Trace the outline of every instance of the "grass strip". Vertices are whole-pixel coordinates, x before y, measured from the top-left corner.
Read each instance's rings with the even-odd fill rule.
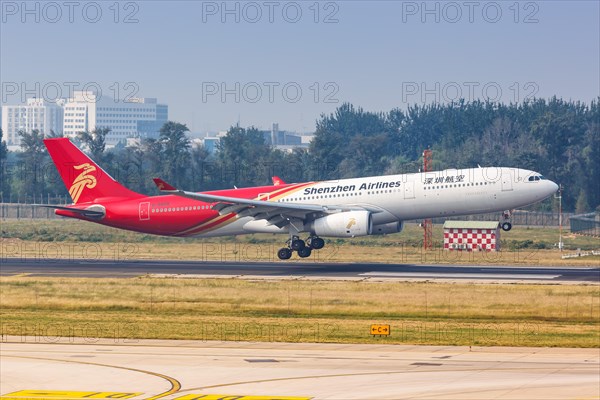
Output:
[[[501,285],[399,282],[385,283],[306,281],[257,282],[231,279],[208,279],[136,278],[126,279],[2,277],[0,281],[0,318],[3,335],[33,336],[47,340],[110,338],[117,341],[135,340],[141,338],[289,342],[379,343],[450,345],[482,345],[574,347],[600,347],[600,288],[596,285]],[[377,322],[392,325],[392,336],[383,338],[370,336],[369,326]]]

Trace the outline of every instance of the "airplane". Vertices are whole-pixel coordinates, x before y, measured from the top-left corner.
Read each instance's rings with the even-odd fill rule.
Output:
[[[287,184],[278,177],[273,177],[273,185],[202,192],[191,192],[176,188],[159,178],[153,178],[162,195],[148,196],[131,191],[115,180],[67,138],[48,138],[43,141],[73,201],[71,206],[44,205],[55,209],[57,215],[93,222],[112,227],[150,234],[179,237],[209,237],[261,233],[276,233],[287,234],[289,238],[277,254],[280,260],[290,259],[295,251],[300,258],[309,257],[314,250],[322,249],[325,245],[324,237],[354,237],[398,233],[403,229],[404,221],[504,211],[505,220],[500,226],[505,230],[511,230],[510,210],[544,200],[558,190],[558,185],[534,171],[516,168],[498,167],[483,167],[323,181]],[[301,239],[301,234],[307,234],[306,240]]]

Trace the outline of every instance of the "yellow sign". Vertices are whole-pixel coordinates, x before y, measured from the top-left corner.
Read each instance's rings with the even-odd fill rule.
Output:
[[[279,396],[263,396],[247,395],[249,396],[241,395],[230,395],[208,394],[204,395],[200,394],[190,394],[180,397],[178,397],[174,400],[310,400],[310,397],[301,397]]]
[[[391,330],[390,325],[371,325],[371,327],[370,331],[372,335],[381,335],[388,336],[391,334]]]
[[[62,399],[60,400],[69,399],[129,399],[142,394],[143,393],[102,392],[57,391],[53,390],[23,390],[3,395],[0,399],[4,400],[9,399],[15,399],[24,400],[25,398],[30,399]]]

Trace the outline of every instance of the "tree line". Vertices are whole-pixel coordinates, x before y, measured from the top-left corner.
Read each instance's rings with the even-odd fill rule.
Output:
[[[106,150],[105,137],[110,131],[105,128],[98,128],[91,132],[80,132],[75,141],[112,176],[133,190],[148,194],[157,194],[151,178],[158,175],[176,186],[189,190],[200,191],[270,184],[271,176],[277,175],[288,182],[296,182],[401,173],[418,172],[422,165],[422,151],[427,148],[433,149],[435,169],[487,166],[506,166],[535,170],[563,186],[563,207],[567,210],[585,212],[600,208],[600,97],[589,104],[555,98],[537,99],[518,104],[507,104],[477,101],[409,106],[406,110],[394,109],[388,112],[369,112],[346,102],[329,115],[324,114],[317,120],[315,136],[309,148],[285,152],[269,146],[262,132],[253,127],[232,126],[221,140],[214,155],[200,146],[192,146],[186,125],[171,121],[162,126],[158,139],[143,139],[135,146],[120,145]],[[0,137],[0,196],[4,201],[13,200],[38,202],[40,197],[66,195],[66,190],[51,163],[39,132],[21,132],[21,153],[8,152]]]

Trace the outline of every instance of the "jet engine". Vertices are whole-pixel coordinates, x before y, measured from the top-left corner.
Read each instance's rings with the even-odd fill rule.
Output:
[[[371,235],[372,230],[372,218],[369,211],[349,211],[329,215],[317,219],[311,222],[308,230],[317,236],[336,237],[350,237]]]

